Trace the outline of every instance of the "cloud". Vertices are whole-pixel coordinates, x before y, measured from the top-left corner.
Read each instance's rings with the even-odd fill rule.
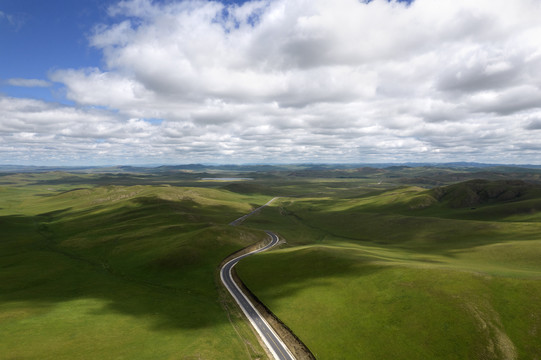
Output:
[[[531,109],[536,109],[541,108],[541,90],[539,87],[530,85],[522,85],[520,86],[507,88],[503,91],[484,91],[471,96],[471,108],[473,111],[494,112],[499,114],[506,115],[527,111]]]
[[[537,118],[532,120],[526,125],[526,129],[529,130],[541,130],[541,119]]]
[[[12,86],[25,87],[48,87],[53,85],[49,82],[45,80],[37,79],[27,79],[17,78],[7,79],[6,82],[7,84]]]
[[[76,70],[72,69],[58,70],[51,74],[51,80],[55,82],[64,83],[67,90],[67,98],[76,101],[80,104],[87,105],[97,105],[120,109],[136,106],[153,100],[153,94],[135,79],[130,78],[114,72],[103,72],[96,68],[86,68],[88,69]]]
[[[26,21],[25,17],[22,15],[17,15],[6,13],[2,11],[0,11],[0,24],[3,22],[7,23],[12,30],[19,31],[24,25]]]
[[[23,107],[10,113],[11,117],[48,118],[53,123],[51,113],[57,112],[65,117],[91,116],[86,142],[81,126],[68,121],[61,129],[49,124],[50,130],[34,131],[22,122],[12,122],[30,143],[41,136],[73,138],[88,146],[107,147],[100,156],[115,158],[133,151],[146,162],[220,161],[225,162],[288,161],[447,161],[454,160],[536,162],[541,154],[524,145],[534,143],[541,104],[541,52],[539,48],[541,4],[538,0],[415,0],[410,4],[394,1],[260,0],[228,5],[215,1],[154,2],[149,0],[124,0],[110,7],[108,24],[97,24],[89,39],[89,45],[102,52],[104,65],[100,68],[59,69],[50,74],[50,79],[64,86],[67,98],[78,104],[75,108],[58,108],[41,102],[33,112]],[[144,118],[162,119],[162,123],[150,124]],[[97,138],[107,141],[97,144],[92,141]]]
[[[142,139],[150,140],[155,135],[154,126],[141,119],[129,119],[125,120],[106,111],[93,109],[84,109],[52,104],[37,100],[12,98],[0,96],[0,150],[3,154],[3,161],[29,161],[34,158],[41,163],[48,161],[64,163],[69,162],[88,162],[91,157],[97,162],[101,157],[110,161],[119,156],[126,157],[126,151],[130,151],[132,156],[142,155],[142,150],[138,147]]]

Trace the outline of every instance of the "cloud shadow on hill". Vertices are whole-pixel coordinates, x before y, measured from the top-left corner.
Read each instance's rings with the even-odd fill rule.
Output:
[[[126,206],[110,210],[103,206],[77,211],[70,208],[61,209],[36,216],[0,216],[0,227],[5,236],[1,242],[0,273],[1,281],[0,302],[26,304],[21,306],[37,309],[41,312],[52,311],[57,304],[80,299],[99,299],[105,304],[96,314],[117,313],[151,320],[153,330],[209,328],[229,321],[220,305],[216,271],[221,261],[231,253],[256,241],[262,236],[225,225],[231,220],[241,215],[237,210],[224,205],[202,206],[189,199],[174,201],[151,197],[135,198]]]

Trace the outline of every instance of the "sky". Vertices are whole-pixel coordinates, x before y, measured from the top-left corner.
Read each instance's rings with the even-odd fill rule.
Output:
[[[459,161],[511,164],[541,164],[541,0],[371,0],[252,0],[247,1],[169,0],[0,0],[0,164],[39,165],[118,165],[122,164],[357,163],[450,162]]]

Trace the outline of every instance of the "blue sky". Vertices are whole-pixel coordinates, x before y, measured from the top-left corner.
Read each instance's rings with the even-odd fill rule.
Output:
[[[538,1],[464,0],[369,1],[343,0],[332,2],[321,0],[204,1],[96,0],[0,0],[0,163],[65,165],[86,164],[216,162],[339,162],[472,161],[502,163],[539,163],[541,119],[541,28],[539,21],[541,6]]]
[[[0,9],[5,15],[0,21],[0,48],[2,53],[0,71],[0,79],[20,78],[47,79],[48,72],[53,69],[87,66],[99,66],[101,57],[100,52],[89,47],[87,38],[96,24],[107,20],[106,9],[113,2],[100,0],[79,0],[75,1],[55,0],[1,0]],[[43,98],[53,100],[50,89],[17,87],[3,84],[1,91],[10,95],[22,97],[27,96]],[[55,100],[62,100],[61,96],[55,96]]]

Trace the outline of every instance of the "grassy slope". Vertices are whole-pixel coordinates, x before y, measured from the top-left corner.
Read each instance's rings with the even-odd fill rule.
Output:
[[[263,216],[249,220],[252,227],[275,229],[287,239],[289,246],[274,252],[247,259],[239,265],[239,273],[249,286],[308,346],[321,359],[380,359],[384,358],[407,359],[431,358],[438,359],[494,359],[535,358],[540,355],[541,304],[541,224],[531,220],[539,214],[523,203],[491,203],[472,209],[455,209],[438,202],[425,190],[418,188],[401,188],[368,193],[360,189],[357,197],[349,191],[342,196],[337,193],[326,198],[284,199],[265,211]],[[488,220],[493,212],[495,220]]]
[[[305,198],[285,198],[246,223],[255,228],[276,230],[286,238],[290,246],[243,261],[238,270],[254,292],[296,332],[319,358],[416,359],[420,358],[463,359],[535,358],[540,353],[541,293],[539,282],[541,249],[538,200],[535,196],[504,204],[488,203],[465,208],[453,208],[435,198],[434,194],[418,188],[383,189],[384,184],[365,188],[366,180],[335,179],[322,181],[313,179],[269,180],[225,186],[225,190],[160,186],[118,186],[92,187],[84,184],[85,176],[80,175],[66,186],[65,174],[11,175],[0,179],[0,230],[7,235],[0,243],[0,330],[11,335],[0,341],[0,353],[16,358],[208,358],[257,357],[261,350],[243,343],[235,333],[236,329],[253,345],[255,340],[243,322],[233,317],[234,329],[219,304],[214,278],[216,266],[226,255],[258,238],[257,233],[222,226],[273,195],[304,194]]]
[[[261,237],[261,233],[231,228],[224,225],[255,205],[265,203],[269,196],[244,196],[213,189],[140,186],[87,188],[58,193],[62,185],[28,185],[20,187],[7,184],[1,188],[0,217],[0,328],[3,335],[0,348],[3,358],[77,359],[130,358],[138,359],[241,358],[256,358],[263,355],[252,333],[238,317],[229,320],[221,305],[220,294],[216,285],[216,268],[223,258],[238,249],[252,243]]]

